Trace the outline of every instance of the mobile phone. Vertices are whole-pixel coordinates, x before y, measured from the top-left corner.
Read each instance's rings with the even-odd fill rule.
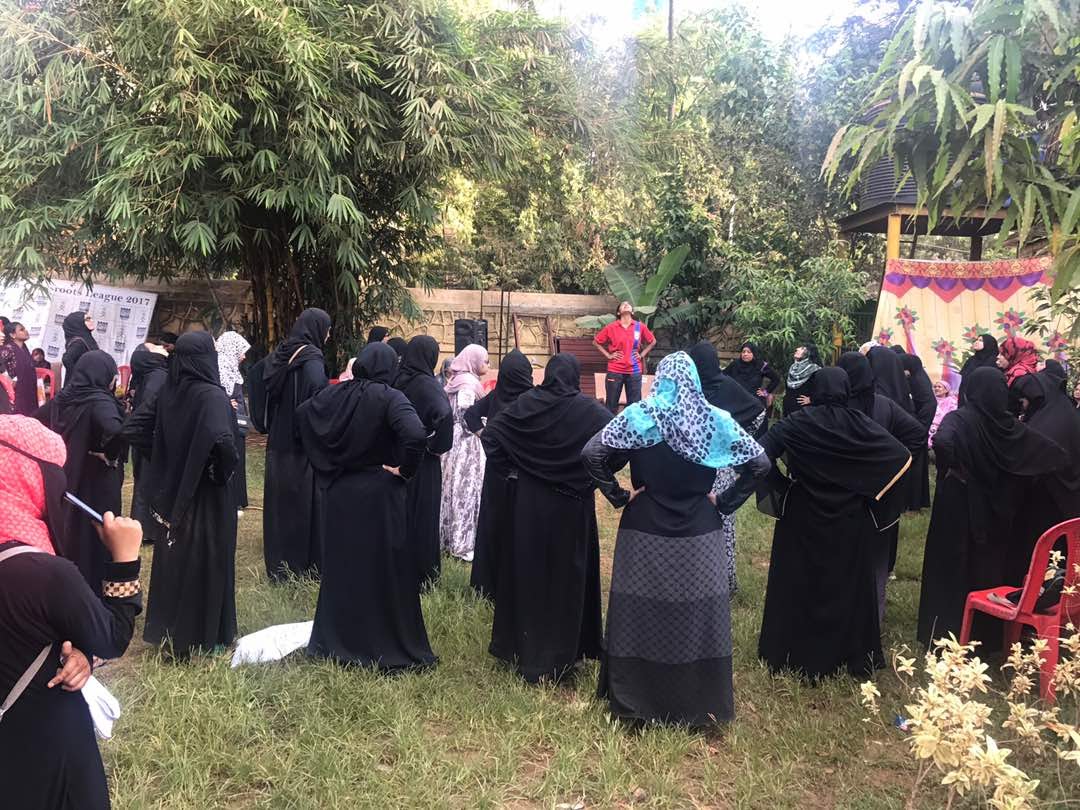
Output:
[[[64,497],[68,502],[78,509],[85,513],[88,517],[99,525],[103,525],[103,516],[93,509],[70,492],[65,492]]]

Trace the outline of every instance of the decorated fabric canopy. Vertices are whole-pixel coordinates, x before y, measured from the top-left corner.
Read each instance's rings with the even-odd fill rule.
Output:
[[[1000,338],[1022,336],[1034,342],[1042,358],[1053,357],[1067,363],[1068,342],[1055,325],[1048,336],[1043,337],[1030,324],[1038,303],[1032,296],[1039,285],[1050,285],[1050,256],[1026,259],[964,262],[893,259],[888,261],[876,314],[873,338],[883,345],[898,345],[921,358],[931,379],[942,379],[955,390],[959,384],[959,368],[979,335],[988,333]]]

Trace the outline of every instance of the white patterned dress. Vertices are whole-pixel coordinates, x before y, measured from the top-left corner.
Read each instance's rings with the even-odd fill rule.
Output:
[[[452,555],[466,561],[472,561],[486,458],[479,437],[471,433],[463,423],[464,411],[476,401],[476,394],[467,388],[448,395],[453,415],[454,433],[452,449],[442,456],[442,493],[440,523],[440,546]]]

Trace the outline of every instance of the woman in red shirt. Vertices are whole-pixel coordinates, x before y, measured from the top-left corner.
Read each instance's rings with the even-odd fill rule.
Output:
[[[656,339],[645,323],[633,319],[633,305],[628,301],[622,301],[618,308],[618,319],[606,325],[595,337],[594,344],[609,362],[605,381],[607,406],[612,413],[617,412],[621,393],[624,386],[626,390],[626,405],[641,401],[641,380],[645,365],[644,358],[655,347]]]

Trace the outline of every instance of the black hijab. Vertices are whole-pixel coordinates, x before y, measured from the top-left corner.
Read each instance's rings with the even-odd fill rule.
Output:
[[[938,435],[952,422],[956,434],[953,451],[960,475],[966,480],[971,531],[977,541],[984,543],[992,525],[1007,525],[1011,518],[1009,505],[1014,499],[1003,497],[998,487],[1010,485],[1009,476],[1031,477],[1052,473],[1064,468],[1066,461],[1064,450],[1041,433],[1031,430],[1008,413],[1009,392],[1003,373],[995,368],[977,368],[965,381],[966,403],[944,417]]]
[[[308,308],[301,313],[294,324],[287,339],[281,343],[265,361],[263,376],[268,395],[274,397],[279,396],[284,387],[290,371],[299,367],[299,362],[289,362],[296,355],[296,361],[305,362],[316,360],[323,362],[322,352],[331,324],[331,317],[324,311],[317,308]],[[297,351],[304,347],[311,347],[305,349],[297,355]]]
[[[220,386],[216,348],[213,337],[206,331],[187,332],[178,338],[169,362],[169,379],[158,398],[151,463],[151,503],[155,511],[173,526],[185,516],[204,477],[216,444],[233,444],[235,417],[228,397]]]
[[[599,401],[585,396],[580,392],[580,364],[573,355],[562,353],[552,357],[546,368],[543,383],[519,395],[515,402],[488,421],[481,439],[485,447],[493,445],[501,448],[519,470],[537,478],[552,486],[569,489],[576,493],[585,492],[593,485],[580,456],[584,446],[613,416]]]
[[[806,359],[809,359],[814,365],[823,366],[823,364],[818,350],[815,344],[811,341],[804,341],[797,345],[805,348],[807,352]]]
[[[514,402],[519,396],[533,387],[532,364],[520,350],[514,349],[502,358],[494,390],[488,395],[493,398],[486,416],[490,419]]]
[[[394,337],[389,339],[386,343],[397,354],[399,364],[404,357],[408,345],[404,338],[398,337]]]
[[[56,395],[54,408],[52,427],[67,439],[71,431],[92,409],[100,407],[111,415],[113,410],[122,417],[123,413],[122,405],[115,395],[114,382],[118,372],[116,363],[110,355],[103,351],[93,350],[84,353],[77,361],[70,382]]]
[[[328,474],[358,466],[372,466],[371,451],[384,436],[387,408],[397,400],[405,400],[405,395],[391,387],[398,368],[398,358],[393,349],[379,340],[364,346],[353,366],[354,379],[332,386],[328,386],[301,405],[297,412],[299,430],[305,451],[315,470]],[[393,460],[388,455],[384,462],[389,464]]]
[[[846,372],[849,380],[850,396],[849,405],[872,419],[874,414],[875,382],[873,371],[867,358],[858,351],[850,351],[842,354],[838,361],[838,367]],[[812,404],[816,404],[812,397]]]
[[[99,348],[91,332],[85,323],[87,313],[80,310],[67,314],[63,322],[63,330],[65,338],[65,347],[70,346],[73,340],[81,339],[91,351]]]
[[[383,342],[384,338],[388,335],[390,331],[388,328],[381,326],[374,326],[369,331],[367,338],[367,344],[370,344],[378,342]]]
[[[418,335],[409,341],[402,356],[400,367],[394,386],[400,390],[405,390],[415,377],[434,377],[434,368],[438,361],[439,353],[439,345],[435,338],[427,335]]]
[[[450,409],[449,401],[442,384],[433,374],[440,354],[438,342],[431,336],[421,335],[412,338],[408,344],[393,386],[403,392],[414,408],[428,431],[434,431],[442,419],[449,417]],[[397,358],[392,349],[387,345],[391,352]]]
[[[852,397],[848,375],[842,368],[826,367],[815,373],[813,383],[812,404],[790,415],[774,428],[782,430],[784,447],[791,465],[800,477],[817,483],[818,487],[833,487],[877,502],[893,487],[910,465],[910,452],[882,427],[861,411],[847,405]]]
[[[922,360],[917,355],[904,353],[900,358],[903,370],[907,373],[910,392],[915,415],[922,426],[927,429],[932,425],[937,407],[937,398],[933,391],[933,384],[924,367]]]
[[[137,408],[151,395],[158,390],[167,376],[169,357],[149,350],[144,344],[140,344],[132,353],[129,363],[132,371],[129,388],[133,391],[132,406]]]
[[[1064,390],[1064,369],[1055,361],[1046,361],[1046,369],[1033,375],[1023,375],[1014,382],[1013,388],[1030,401],[1024,423],[1053,441],[1065,451],[1067,457],[1066,466],[1060,475],[1051,477],[1045,484],[1064,513],[1069,516],[1080,516],[1076,511],[1080,496],[1080,413]],[[1051,368],[1050,362],[1055,364],[1056,368]]]
[[[987,367],[996,368],[996,362],[999,352],[999,347],[996,338],[988,334],[979,335],[984,345],[983,349],[977,351],[965,361],[960,371],[962,380],[979,368]]]
[[[884,347],[872,347],[868,353],[867,357],[874,376],[876,392],[892,400],[903,408],[907,413],[914,413],[910,388],[900,357],[896,352]]]
[[[1068,375],[1061,363],[1055,359],[1049,359],[1045,361],[1044,368],[1042,373],[1050,380],[1059,385],[1062,392],[1067,394],[1067,383]]]
[[[753,355],[753,359],[749,362],[742,360],[741,356],[733,360],[724,371],[738,382],[746,390],[752,393],[761,387],[763,371],[765,362],[759,349],[755,343],[748,341],[741,344],[740,350],[749,348]]]
[[[745,430],[749,431],[764,410],[762,401],[722,371],[715,346],[710,341],[701,341],[693,346],[688,353],[696,366],[704,395],[710,404],[727,412]]]

